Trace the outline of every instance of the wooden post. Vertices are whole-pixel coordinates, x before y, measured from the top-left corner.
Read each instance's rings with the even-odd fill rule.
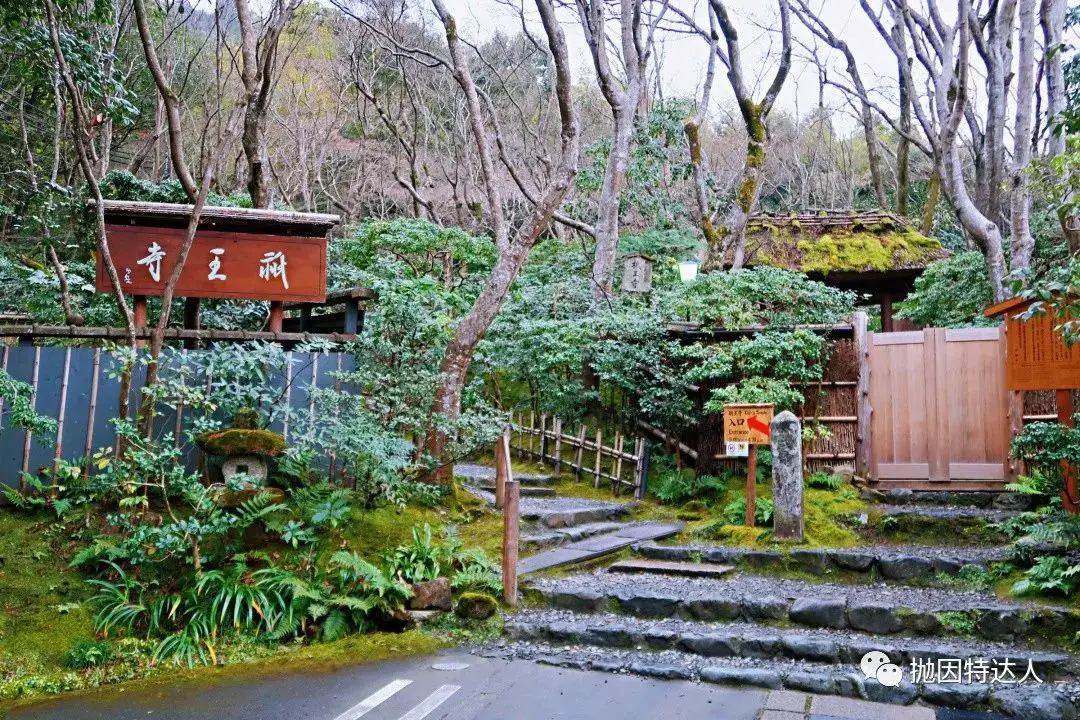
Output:
[[[277,332],[279,333],[283,331],[284,305],[282,301],[270,301],[268,327],[270,332]]]
[[[615,478],[612,482],[612,490],[618,495],[621,490],[621,473],[623,448],[625,439],[622,435],[617,433],[616,437],[615,450],[616,455],[613,464],[613,477]]]
[[[505,497],[502,558],[502,576],[504,588],[504,602],[510,606],[517,606],[517,569],[519,534],[519,512],[520,490],[519,484],[509,476],[505,485]]]
[[[586,429],[584,424],[580,424],[577,439],[577,447],[575,455],[575,480],[581,481],[582,471],[583,455],[585,443]]]
[[[1067,512],[1075,514],[1080,511],[1080,494],[1077,489],[1076,469],[1066,461],[1062,461],[1061,466],[1064,479],[1064,486],[1062,492],[1063,507]],[[1066,427],[1074,427],[1074,410],[1071,390],[1056,390],[1056,401],[1058,421]]]
[[[503,509],[505,501],[505,485],[510,472],[509,430],[505,430],[496,441],[495,459],[496,465],[495,490],[495,503],[496,509]]]
[[[185,329],[189,329],[196,330],[200,329],[200,306],[201,302],[200,298],[194,297],[186,297],[184,305],[184,318],[183,325]],[[190,349],[195,347],[198,341],[190,339],[184,341],[184,347]]]
[[[756,480],[757,458],[757,445],[750,444],[748,450],[746,497],[746,527],[755,527],[756,505]]]
[[[146,296],[136,295],[132,297],[132,307],[134,323],[137,330],[141,330],[146,328],[148,323],[148,315],[147,300]],[[136,343],[136,347],[140,348],[145,347],[147,341],[139,339]]]
[[[539,459],[542,464],[546,460],[548,452],[547,435],[547,416],[543,412],[540,416],[540,454]]]
[[[556,417],[553,421],[553,427],[555,435],[554,465],[557,471],[561,469],[561,451],[562,429],[562,422],[560,418]]]
[[[52,474],[52,483],[55,487],[60,463],[62,459],[64,430],[71,363],[72,349],[70,346],[65,349],[63,371],[60,390],[60,401],[57,419],[57,428],[54,447],[54,454]]]
[[[855,466],[856,474],[863,478],[869,479],[872,473],[871,462],[871,421],[872,409],[870,401],[870,382],[868,316],[863,312],[855,312],[852,317],[852,322],[855,348],[858,360],[858,373],[856,389],[856,451]]]
[[[880,302],[881,324],[883,333],[893,332],[894,327],[892,297],[891,295],[883,295]]]
[[[535,417],[535,412],[530,410],[529,423],[529,440],[528,455],[531,457],[535,455],[534,450],[534,439]]]
[[[601,475],[602,440],[602,432],[599,427],[596,432],[595,441],[595,446],[596,452],[594,462],[594,489],[598,489]]]

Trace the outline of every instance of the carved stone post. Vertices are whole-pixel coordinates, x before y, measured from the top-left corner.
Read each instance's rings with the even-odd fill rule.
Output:
[[[801,444],[801,425],[798,418],[789,411],[784,411],[773,418],[771,426],[771,443],[773,458],[773,513],[774,535],[777,540],[801,542],[804,538],[803,487]]]

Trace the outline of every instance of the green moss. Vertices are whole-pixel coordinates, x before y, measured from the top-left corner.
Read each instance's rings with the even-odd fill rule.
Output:
[[[757,187],[757,180],[751,177],[747,177],[741,182],[737,195],[737,200],[740,208],[747,214],[751,211]]]
[[[911,230],[900,232],[882,232],[878,229],[867,228],[860,232],[835,232],[823,235],[815,239],[800,240],[797,245],[802,258],[800,265],[803,272],[824,272],[843,270],[855,271],[868,270],[884,271],[892,268],[925,262],[928,257],[936,257],[943,249],[938,241]]]
[[[766,137],[765,126],[761,118],[761,106],[751,100],[748,99],[740,102],[740,109],[747,127],[748,135],[751,141],[761,144],[765,143]]]
[[[234,414],[233,423],[234,428],[253,430],[258,428],[259,414],[257,410],[253,408],[244,408],[239,410]]]
[[[257,429],[232,428],[224,430],[201,434],[197,439],[197,445],[210,455],[224,456],[249,455],[274,456],[280,455],[286,446],[284,437],[280,434],[269,430]]]
[[[695,164],[700,164],[702,161],[699,126],[696,122],[690,121],[684,125],[684,133],[687,138],[691,161]]]
[[[486,593],[466,592],[461,594],[456,603],[454,609],[455,614],[462,618],[476,620],[484,620],[494,615],[498,608],[498,601],[492,596]]]
[[[966,637],[971,637],[975,634],[977,619],[973,613],[958,611],[945,611],[943,612],[933,613],[943,627],[953,633]]]
[[[747,167],[756,168],[760,168],[764,166],[766,156],[765,145],[755,142],[749,142],[747,149],[747,157],[745,163]]]

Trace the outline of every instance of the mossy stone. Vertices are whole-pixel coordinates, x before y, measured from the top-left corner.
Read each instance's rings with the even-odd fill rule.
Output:
[[[498,601],[492,596],[484,593],[470,592],[465,592],[459,598],[455,606],[454,610],[457,615],[465,619],[482,620],[487,619],[494,615],[498,607]]]
[[[231,428],[226,430],[204,433],[197,438],[197,443],[202,450],[208,454],[226,457],[238,455],[257,455],[267,457],[277,456],[284,452],[286,445],[284,437],[280,434],[269,430],[255,429]]]

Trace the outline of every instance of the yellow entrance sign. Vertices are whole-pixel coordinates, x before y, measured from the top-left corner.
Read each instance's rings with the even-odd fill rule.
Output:
[[[773,417],[774,407],[770,404],[733,404],[724,406],[724,443],[747,443],[753,445],[770,444],[770,425]]]

